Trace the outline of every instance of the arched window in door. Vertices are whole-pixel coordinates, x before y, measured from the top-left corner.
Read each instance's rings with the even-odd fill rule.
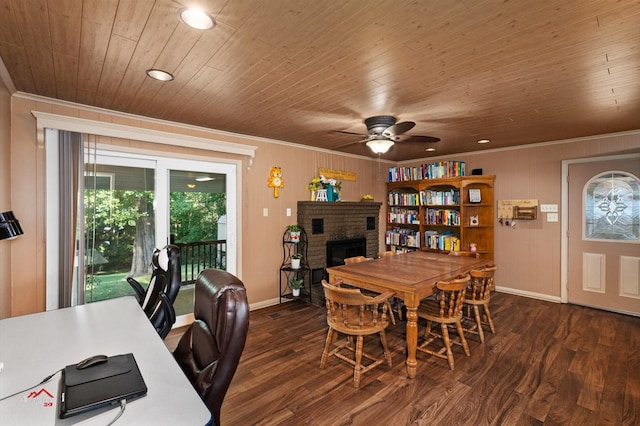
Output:
[[[608,171],[592,178],[584,187],[584,197],[583,236],[585,240],[610,240],[640,243],[640,180],[634,175],[620,171]]]

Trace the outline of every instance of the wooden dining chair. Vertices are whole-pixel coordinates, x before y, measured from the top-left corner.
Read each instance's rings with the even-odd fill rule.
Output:
[[[395,256],[396,254],[396,252],[394,251],[385,251],[378,254],[379,259],[380,258],[385,257]]]
[[[333,355],[353,366],[354,370],[353,378],[355,387],[359,387],[361,375],[381,364],[386,360],[388,365],[392,366],[391,354],[388,348],[385,330],[389,323],[387,315],[388,311],[388,298],[392,296],[394,292],[386,292],[373,297],[364,296],[359,289],[340,287],[341,282],[330,283],[322,280],[326,302],[328,331],[324,349],[322,354],[320,367],[325,369],[328,358]],[[384,356],[377,358],[363,351],[363,336],[379,334]],[[342,333],[347,337],[345,341],[339,344],[332,350],[331,348],[336,333]],[[353,357],[348,357],[343,354],[344,350],[348,350],[354,353]],[[365,366],[362,362],[363,357],[372,362]],[[355,346],[352,340],[356,337]]]
[[[363,256],[353,256],[355,257],[351,257],[343,259],[343,260],[345,264],[346,265],[354,263],[363,262],[361,261],[371,260]]]
[[[423,300],[420,304],[417,311],[418,317],[426,319],[427,323],[424,335],[425,340],[416,348],[420,351],[447,360],[451,370],[454,370],[454,359],[451,347],[452,343],[461,345],[466,355],[471,356],[461,323],[462,318],[465,292],[470,280],[469,274],[468,276],[447,281],[441,281],[436,284],[437,291],[434,298]],[[458,340],[450,340],[448,325],[455,325],[459,338]],[[438,339],[442,339],[443,347],[437,350],[430,349],[429,345],[434,343]],[[440,323],[441,334],[431,329],[432,323]]]
[[[497,266],[483,268],[480,270],[474,270],[470,271],[470,282],[466,291],[464,303],[468,307],[473,309],[475,323],[463,329],[467,332],[478,335],[482,344],[485,341],[483,327],[483,325],[488,326],[491,332],[495,334],[495,329],[489,307],[490,295],[495,273]],[[471,322],[471,317],[468,312],[467,319]],[[481,317],[480,308],[483,310]]]
[[[345,265],[362,262],[364,261],[373,260],[370,258],[368,258],[364,256],[360,255],[361,256],[355,256],[343,259]],[[389,302],[389,306],[388,306],[390,314],[390,318],[393,325],[395,325],[395,319],[392,308],[391,307],[390,300]]]

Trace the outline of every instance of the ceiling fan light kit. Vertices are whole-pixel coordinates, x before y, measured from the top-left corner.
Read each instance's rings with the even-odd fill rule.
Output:
[[[401,144],[416,143],[431,143],[440,141],[440,139],[432,136],[410,135],[404,133],[415,127],[416,123],[412,121],[397,122],[395,117],[387,115],[368,117],[364,121],[368,131],[363,140],[336,147],[338,149],[357,144],[364,143],[370,148],[373,153],[378,155],[386,153],[393,147],[396,142]],[[359,135],[360,134],[344,131],[337,131],[338,133]]]
[[[374,139],[365,143],[372,151],[377,154],[383,154],[387,152],[394,144],[394,142],[390,140],[386,139]]]

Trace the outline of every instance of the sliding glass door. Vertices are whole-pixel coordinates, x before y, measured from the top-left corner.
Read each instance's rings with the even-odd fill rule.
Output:
[[[125,278],[133,277],[146,287],[149,280],[152,251],[169,243],[177,244],[181,250],[182,285],[175,307],[178,316],[190,314],[193,308],[193,286],[198,273],[204,268],[215,267],[237,274],[236,243],[237,163],[217,163],[104,150],[85,145],[83,180],[83,188],[78,195],[78,217],[75,234],[75,255],[72,285],[55,279],[59,263],[56,249],[61,235],[56,222],[60,204],[60,194],[54,181],[61,166],[56,155],[47,156],[47,207],[48,215],[47,262],[47,310],[59,307],[58,296],[66,285],[72,287],[74,296],[70,304],[86,303],[134,294]],[[57,132],[47,130],[47,152],[55,152],[54,146],[59,143]]]
[[[228,237],[235,238],[235,209],[229,205],[236,199],[227,193],[235,194],[235,166],[231,165],[188,160],[181,160],[99,151],[95,155],[95,164],[87,164],[85,184],[85,231],[77,234],[85,236],[85,302],[91,302],[133,293],[125,280],[130,276],[146,286],[149,280],[151,255],[155,247],[161,247],[169,243],[179,245],[181,253],[182,286],[175,304],[177,316],[193,312],[193,285],[198,274],[202,269],[212,267],[235,272],[235,254],[228,254],[227,246],[235,246],[235,241],[230,242]],[[234,185],[234,191],[229,191],[229,185]],[[230,210],[234,220],[228,219]]]
[[[84,299],[86,303],[127,295],[134,293],[126,282],[126,277],[131,276],[146,284],[150,274],[149,267],[153,250],[155,246],[155,162],[141,159],[126,159],[101,156],[96,158],[96,163],[85,165],[84,196],[84,224],[84,230],[79,226],[77,245],[84,244],[84,271],[79,271],[74,275],[81,281],[84,274]],[[78,268],[81,262],[76,262]]]
[[[203,269],[208,268],[227,269],[227,177],[225,173],[203,172],[188,170],[173,170],[169,171],[169,220],[170,242],[180,247],[183,286],[174,304],[177,316],[192,312],[194,300],[193,287],[198,274]]]

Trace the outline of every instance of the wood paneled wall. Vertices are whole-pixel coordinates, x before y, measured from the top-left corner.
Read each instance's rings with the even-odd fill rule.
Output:
[[[271,143],[261,139],[246,140],[232,135],[218,135],[219,140],[252,144],[258,146],[253,164],[242,171],[244,185],[241,198],[242,225],[239,240],[240,275],[248,290],[249,302],[256,307],[274,303],[278,298],[278,274],[281,261],[281,235],[287,225],[296,221],[298,200],[308,200],[309,194],[305,188],[320,167],[353,172],[358,176],[356,182],[343,182],[342,195],[344,200],[357,201],[364,193],[371,193],[376,200],[384,201],[388,163],[379,161],[312,150],[285,143]],[[10,243],[11,279],[0,281],[0,294],[5,305],[7,287],[11,286],[12,316],[45,310],[45,237],[44,149],[37,141],[35,120],[31,114],[32,110],[143,127],[150,127],[198,136],[206,134],[169,123],[150,123],[135,118],[32,98],[13,97],[11,114],[11,164],[21,164],[11,168],[11,208],[19,214],[26,234]],[[561,204],[561,161],[567,159],[640,150],[640,132],[626,136],[604,137],[559,144],[549,144],[510,150],[454,156],[450,159],[466,161],[468,169],[483,168],[485,174],[496,174],[495,199],[534,198],[545,204]],[[550,299],[560,298],[560,223],[549,223],[540,215],[536,221],[519,221],[515,228],[502,227],[496,223],[495,260],[500,266],[496,279],[497,285]],[[266,187],[271,166],[282,166],[285,186],[274,199],[272,189]],[[140,143],[136,147],[211,158],[220,158],[216,153],[152,146]],[[383,207],[380,220],[383,224],[386,211]],[[286,216],[286,208],[291,208],[291,217]],[[268,209],[268,216],[263,215],[264,208]],[[381,247],[385,241],[381,232]],[[128,143],[123,141],[112,141],[119,144]]]
[[[540,204],[557,204],[559,218],[562,213],[562,160],[609,155],[640,150],[640,131],[634,134],[596,137],[573,142],[544,144],[508,150],[455,156],[451,159],[466,161],[467,170],[482,168],[483,174],[496,175],[494,200],[524,199],[538,199]],[[530,221],[519,220],[514,227],[500,225],[495,217],[495,262],[499,265],[495,280],[497,286],[510,288],[520,293],[529,294],[551,300],[560,300],[561,262],[561,222],[547,222],[546,215],[538,212],[538,219]]]
[[[378,200],[383,200],[388,164],[363,157],[348,156],[317,150],[312,150],[285,143],[270,143],[260,139],[248,139],[229,135],[216,135],[216,139],[259,146],[253,163],[242,170],[243,187],[241,193],[240,213],[242,217],[241,233],[239,237],[239,275],[247,287],[249,302],[255,306],[272,303],[278,300],[279,292],[278,274],[282,253],[281,237],[286,225],[297,222],[297,201],[310,199],[306,188],[311,178],[318,174],[318,167],[354,172],[357,177],[355,182],[343,182],[342,195],[345,200],[358,201],[363,194],[370,193]],[[155,129],[203,137],[212,137],[210,132],[155,122],[151,123],[133,117],[49,102],[43,99],[14,97],[11,115],[13,128],[11,140],[12,161],[21,164],[11,170],[12,182],[13,208],[21,214],[21,224],[31,232],[12,242],[13,270],[10,286],[14,301],[11,310],[12,316],[45,310],[45,230],[46,224],[45,197],[44,150],[37,140],[35,119],[30,112],[34,110],[69,116]],[[100,143],[110,143],[154,152],[215,161],[229,156],[206,151],[124,140],[102,138]],[[282,166],[285,186],[280,192],[279,198],[274,198],[272,189],[266,186],[271,166]],[[24,268],[24,259],[29,259],[30,267]],[[291,217],[286,216],[286,209],[291,207]],[[268,209],[268,216],[263,216],[263,208]],[[243,165],[249,165],[245,158]]]

